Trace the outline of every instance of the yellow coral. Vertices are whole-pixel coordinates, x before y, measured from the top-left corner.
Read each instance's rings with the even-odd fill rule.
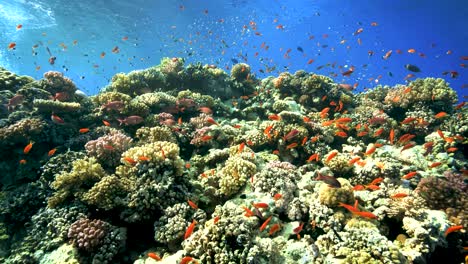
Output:
[[[336,179],[341,183],[341,188],[336,188],[330,187],[325,183],[321,183],[319,190],[319,199],[321,203],[329,207],[338,207],[339,203],[352,204],[355,200],[352,187],[348,180],[341,178]]]

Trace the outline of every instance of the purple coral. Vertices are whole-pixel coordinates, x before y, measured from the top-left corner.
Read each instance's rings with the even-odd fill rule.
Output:
[[[120,162],[120,158],[122,153],[127,150],[131,147],[132,139],[124,134],[117,130],[112,130],[109,134],[98,138],[98,139],[87,142],[85,145],[88,155],[96,158],[101,164],[109,167],[113,167],[117,166]]]
[[[86,218],[82,218],[74,222],[70,227],[68,231],[68,238],[70,238],[74,246],[82,250],[88,251],[92,251],[96,249],[102,244],[107,233],[110,225],[106,222],[97,219],[91,220]]]

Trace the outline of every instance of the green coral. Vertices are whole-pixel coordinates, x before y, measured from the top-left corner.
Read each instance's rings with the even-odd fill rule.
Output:
[[[34,81],[34,79],[28,76],[19,76],[11,72],[4,68],[0,67],[0,87],[2,87],[2,90],[11,90],[9,91],[15,92],[21,88],[23,86]]]
[[[138,141],[141,143],[149,143],[159,141],[167,141],[171,142],[176,143],[176,139],[172,133],[172,132],[170,128],[165,126],[162,127],[158,126],[148,128],[150,127],[143,127],[139,128],[136,132],[136,136],[135,137],[140,140]]]
[[[92,97],[92,101],[96,104],[101,106],[113,101],[121,101],[125,103],[125,104],[129,102],[132,98],[128,95],[123,93],[117,92],[102,92],[97,95]]]
[[[245,81],[247,78],[251,73],[251,67],[247,64],[243,63],[234,64],[231,70],[231,76],[234,80],[239,81]]]
[[[341,183],[341,188],[336,188],[328,186],[326,183],[322,183],[319,190],[319,197],[320,203],[332,208],[334,207],[338,207],[339,203],[349,204],[353,204],[355,200],[353,192],[353,187],[348,180],[341,178],[336,179]]]
[[[126,178],[120,178],[114,175],[105,176],[88,191],[82,196],[82,201],[88,204],[93,205],[97,207],[105,210],[109,210],[125,204],[124,199],[125,197],[132,188],[133,182]]]
[[[56,191],[48,200],[48,205],[52,208],[63,202],[71,196],[82,198],[85,193],[97,182],[107,175],[104,170],[94,157],[89,158],[79,159],[73,162],[73,167],[70,172],[57,175],[53,183],[52,181],[51,187]]]

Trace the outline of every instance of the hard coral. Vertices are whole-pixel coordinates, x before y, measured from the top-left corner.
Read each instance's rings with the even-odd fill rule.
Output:
[[[88,155],[97,159],[100,164],[109,168],[117,166],[120,162],[120,158],[122,153],[130,148],[132,143],[132,138],[129,137],[116,129],[112,129],[107,135],[100,137],[95,140],[88,141],[85,145],[86,150]]]

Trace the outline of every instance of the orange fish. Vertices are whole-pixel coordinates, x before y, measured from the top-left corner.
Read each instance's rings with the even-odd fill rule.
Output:
[[[105,144],[107,145],[103,145],[104,148],[108,150],[113,151],[114,149],[115,148],[111,145]]]
[[[416,53],[416,50],[414,49],[408,49],[408,53]]]
[[[373,22],[372,21],[371,26],[378,26],[378,23],[377,22]]]
[[[54,155],[57,149],[55,148],[51,149],[48,153],[49,158],[50,156]]]
[[[402,179],[406,179],[407,180],[412,178],[418,174],[418,173],[417,171],[414,171],[410,172],[403,176]]]
[[[271,221],[272,217],[271,215],[270,217],[268,217],[260,227],[260,231],[263,231],[267,226],[270,221]]]
[[[241,153],[243,150],[245,146],[245,142],[243,142],[239,145],[238,152],[239,153]]]
[[[384,180],[382,177],[380,177],[375,179],[369,184],[372,185],[376,185],[380,183]]]
[[[16,27],[16,30],[19,30],[23,27],[22,24],[18,24]]]
[[[79,133],[85,133],[89,132],[89,128],[81,128],[80,130],[79,128]]]
[[[28,162],[24,159],[22,159],[18,162],[23,165],[27,163]]]
[[[339,202],[339,206],[342,207],[346,208],[348,210],[353,213],[355,212],[359,212],[359,211],[356,206],[346,204]]]
[[[377,216],[370,212],[358,211],[354,212],[353,213],[353,214],[366,218],[373,219],[377,219]]]
[[[319,156],[318,153],[315,153],[313,154],[308,158],[306,162],[311,162],[315,160],[316,161],[318,161]]]
[[[10,44],[9,42],[8,48],[9,50],[14,49],[15,49],[16,45],[16,43],[15,42],[11,42]]]
[[[112,49],[112,53],[119,53],[120,51],[118,46],[116,46]]]
[[[258,209],[261,208],[265,209],[269,207],[267,203],[260,202],[258,203],[252,203],[252,207],[253,206]]]
[[[186,231],[184,235],[184,240],[190,237],[191,233],[192,234],[196,224],[197,224],[197,222],[194,218],[192,222],[189,226]]]
[[[443,139],[445,139],[445,137],[443,133],[439,128],[437,131],[437,132],[439,136]]]
[[[219,127],[219,125],[212,117],[208,117],[206,120],[207,122],[211,124],[218,125]]]
[[[125,37],[122,37],[123,42],[124,41],[128,40],[128,36],[123,36]]]
[[[405,150],[409,149],[415,146],[416,144],[412,142],[410,143],[409,143],[403,146],[400,152],[404,151]]]
[[[139,155],[138,160],[143,161],[150,161],[151,159],[149,157],[145,156],[140,156]]]
[[[447,229],[444,233],[445,237],[446,236],[451,233],[454,232],[458,231],[464,228],[463,227],[462,225],[458,225],[456,226],[452,226],[448,228]]]
[[[147,256],[157,261],[160,261],[161,260],[161,256],[160,258],[156,253],[152,252],[151,252],[147,254]]]
[[[187,201],[190,207],[191,207],[196,210],[197,208],[198,210],[198,207],[194,202],[189,199]]]
[[[220,216],[216,216],[213,220],[213,223],[216,224],[217,224],[220,218]]]
[[[362,131],[357,134],[358,137],[362,137],[368,134],[368,132],[366,131]]]
[[[214,137],[207,135],[204,136],[200,139],[203,141],[208,141],[212,139]]]
[[[249,217],[256,215],[248,208],[244,206],[242,207],[246,213],[245,212],[244,216]]]
[[[455,147],[451,147],[446,150],[449,154],[450,153],[455,152],[459,149]]]
[[[376,137],[380,136],[384,131],[384,128],[379,128],[374,134],[373,136]]]
[[[353,190],[356,191],[360,191],[365,190],[365,187],[362,185],[357,185],[353,187]]]
[[[328,162],[335,157],[338,153],[339,152],[335,151],[331,153],[327,156],[326,161],[327,162]]]
[[[439,166],[443,163],[441,162],[434,162],[428,166],[430,167],[428,168],[434,168]]]
[[[387,60],[391,55],[393,51],[391,50],[389,50],[389,52],[388,50],[382,58],[385,60]]]
[[[277,223],[273,225],[269,230],[269,234],[270,236],[277,232],[281,227],[280,224]]]
[[[405,119],[400,123],[404,124],[408,124],[414,121],[416,121],[416,118],[414,117],[409,117]]]
[[[105,52],[101,52],[100,57],[100,58],[104,58],[106,54]]]
[[[337,136],[344,138],[348,137],[347,133],[343,131],[338,131],[334,134]]]
[[[182,258],[179,264],[187,264],[193,261],[196,263],[194,264],[198,264],[198,262],[191,257],[190,256],[186,256]],[[208,12],[207,10],[206,13]]]
[[[273,197],[274,200],[276,201],[282,198],[282,195],[280,193],[276,193]]]
[[[137,162],[133,159],[129,157],[124,157],[123,159],[127,162],[131,164],[131,165],[135,165]]]
[[[381,189],[380,188],[380,187],[376,185],[371,185],[373,184],[365,186],[367,189],[373,190],[373,191]]]
[[[102,121],[104,125],[109,127],[110,126],[112,125],[108,122],[109,121],[103,120]]]
[[[286,146],[286,149],[290,149],[294,148],[298,146],[298,143],[294,142]]]
[[[24,154],[28,154],[32,148],[32,147],[34,143],[32,142],[29,143],[29,144],[25,146],[23,152]]]
[[[437,113],[434,117],[437,119],[442,118],[448,115],[447,114],[447,113],[442,111],[442,112]]]
[[[350,160],[348,162],[349,165],[352,165],[361,159],[361,157],[355,157]]]
[[[268,119],[276,121],[280,121],[281,119],[281,117],[280,116],[276,114],[271,114],[273,115],[269,115],[268,118]]]
[[[394,139],[395,133],[393,128],[392,128],[389,133],[389,138],[390,144],[394,145],[392,144],[394,144]]]
[[[365,153],[365,155],[370,155],[376,151],[376,147],[375,146],[371,144],[372,145],[368,146],[368,148]]]
[[[297,227],[293,229],[293,231],[297,236],[298,239],[300,239],[300,232],[302,231],[304,224],[304,222],[301,222]]]
[[[314,60],[313,59],[309,59],[307,62],[307,64],[310,64],[314,62]]]
[[[397,193],[393,195],[392,194],[391,198],[403,198],[408,196],[408,194],[406,193]]]

